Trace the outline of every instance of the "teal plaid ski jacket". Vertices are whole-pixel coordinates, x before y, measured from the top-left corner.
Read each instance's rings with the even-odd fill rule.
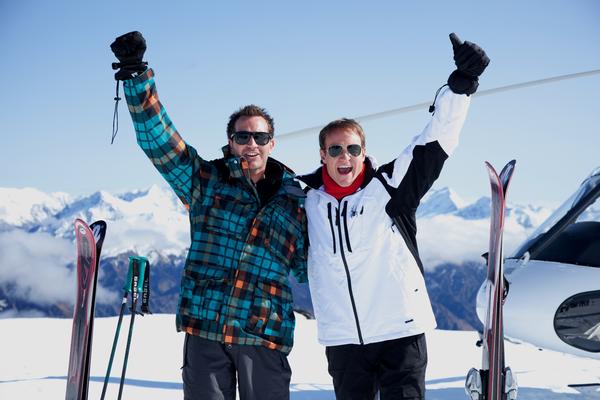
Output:
[[[230,154],[226,145],[223,149],[225,157],[210,161],[205,160],[181,138],[158,98],[152,69],[148,69],[144,74],[124,82],[124,90],[139,145],[172,188],[188,210],[191,230],[191,242],[181,282],[177,318],[177,329],[207,339],[229,344],[256,345],[289,353],[293,344],[294,319],[292,297],[288,276],[291,271],[299,282],[306,281],[307,238],[306,233],[305,195],[289,169],[270,157],[267,164],[267,176],[276,176],[281,185],[266,204],[262,204],[255,188],[247,173],[247,162]]]

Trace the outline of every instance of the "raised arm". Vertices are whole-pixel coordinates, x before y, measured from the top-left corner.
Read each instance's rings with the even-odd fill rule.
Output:
[[[117,38],[111,45],[111,49],[121,63],[115,65],[120,69],[115,75],[115,79],[123,81],[124,90],[129,111],[131,115],[136,133],[137,141],[139,145],[159,172],[170,185],[187,208],[191,202],[191,179],[193,171],[192,159],[196,156],[196,151],[182,139],[159,100],[152,70],[147,68],[147,63],[142,61],[146,46],[143,36],[138,32],[131,32]]]
[[[397,194],[394,198],[394,202],[402,206],[416,209],[421,199],[440,175],[444,162],[453,152],[458,145],[459,137],[466,117],[470,102],[470,95],[476,92],[478,85],[478,79],[488,65],[490,61],[484,51],[474,43],[468,42],[461,42],[457,35],[452,33],[450,37],[454,53],[454,58],[457,69],[452,72],[448,80],[448,87],[442,87],[436,97],[433,115],[421,134],[415,137],[395,161],[382,166],[380,170],[390,186],[397,188]]]

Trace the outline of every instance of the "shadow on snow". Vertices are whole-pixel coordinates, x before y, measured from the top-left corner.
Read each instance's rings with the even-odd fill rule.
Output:
[[[594,400],[599,398],[597,389],[593,389],[589,390],[577,388],[579,393],[556,393],[546,389],[519,387],[518,398],[524,400]],[[291,392],[291,400],[335,400],[333,388],[329,385],[293,384],[290,386]],[[183,391],[183,384],[180,382],[172,382],[148,380],[125,378],[125,385],[149,388],[174,390]],[[440,389],[427,389],[426,395],[428,400],[443,400],[466,399],[467,397],[463,388],[444,388]],[[67,376],[49,376],[42,378],[20,379],[0,381],[0,384],[42,380],[66,380]],[[445,378],[428,381],[427,384],[434,384],[448,382],[456,380],[452,378]],[[104,382],[104,377],[94,376],[90,377],[90,382]],[[120,378],[109,378],[109,383],[114,384],[120,384]]]

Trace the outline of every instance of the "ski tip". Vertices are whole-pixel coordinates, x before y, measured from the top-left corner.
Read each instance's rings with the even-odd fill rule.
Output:
[[[103,220],[99,220],[94,222],[90,225],[91,230],[92,229],[97,226],[98,227],[100,227],[106,229],[107,225],[107,223]]]
[[[488,174],[490,177],[490,179],[495,178],[493,179],[497,179],[498,175],[497,171],[495,169],[492,165],[492,164],[487,161],[485,161],[484,164],[488,173]]]
[[[76,231],[84,230],[89,230],[89,227],[87,223],[83,220],[79,218],[76,218],[73,224],[73,226]]]

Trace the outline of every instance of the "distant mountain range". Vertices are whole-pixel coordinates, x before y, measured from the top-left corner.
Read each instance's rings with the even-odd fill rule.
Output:
[[[97,316],[115,315],[120,305],[120,292],[129,255],[135,254],[148,256],[152,263],[151,306],[154,312],[175,313],[180,276],[189,241],[188,213],[170,189],[154,186],[148,189],[115,194],[99,191],[86,196],[74,197],[64,193],[47,193],[31,188],[0,188],[0,317],[23,316],[47,316],[70,317],[75,294],[74,271],[73,220],[78,217],[90,222],[101,219],[107,221],[108,227],[100,270]],[[480,255],[486,251],[489,231],[489,198],[483,197],[469,204],[449,188],[430,190],[417,211],[420,252],[426,268],[426,279],[439,327],[447,329],[472,329],[480,326],[474,311],[475,294],[484,277],[485,269]],[[505,231],[505,246],[507,254],[529,235],[533,229],[549,216],[551,209],[529,205],[508,204]],[[293,283],[297,309],[309,314],[313,311],[307,286]]]

